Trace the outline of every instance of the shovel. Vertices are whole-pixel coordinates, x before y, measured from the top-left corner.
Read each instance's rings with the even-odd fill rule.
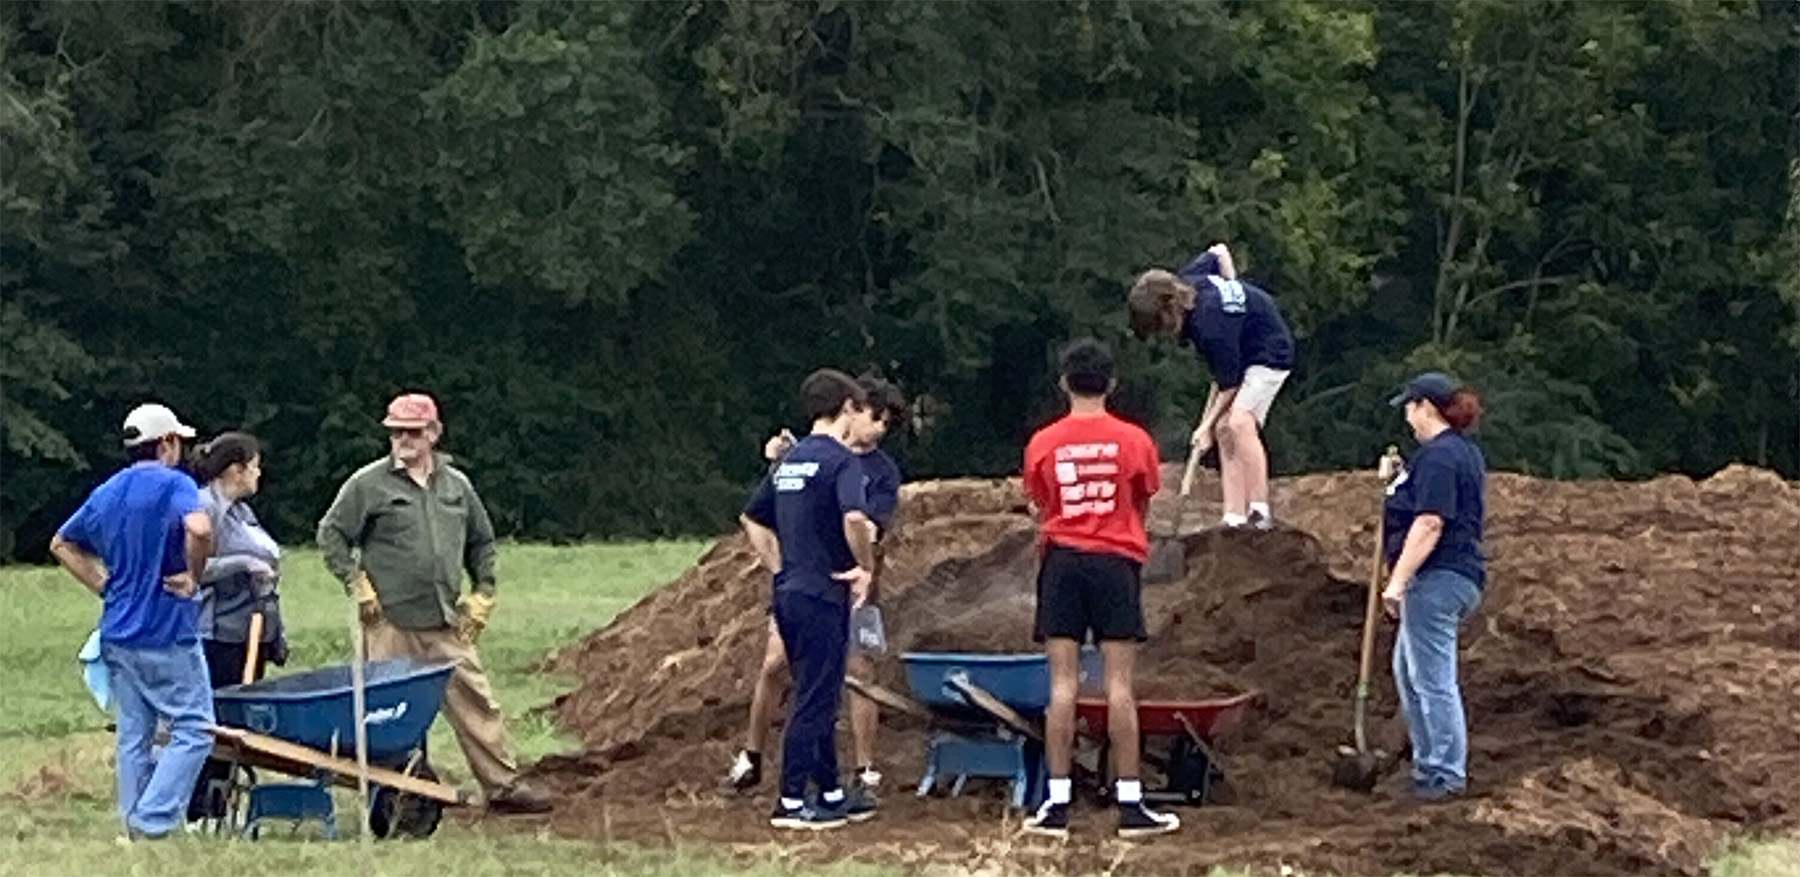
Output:
[[[1145,584],[1155,584],[1179,580],[1186,577],[1186,546],[1181,534],[1181,528],[1188,506],[1193,482],[1203,454],[1201,447],[1195,443],[1188,456],[1179,490],[1179,500],[1170,530],[1165,534],[1159,534],[1151,548],[1141,577]]]
[[[372,839],[368,824],[369,804],[369,787],[366,715],[366,642],[358,604],[353,601],[348,604],[351,608],[350,621],[350,634],[353,656],[351,667],[353,706],[354,738],[356,751],[359,839],[365,850]]]
[[[1385,513],[1377,516],[1370,584],[1367,595],[1360,653],[1359,673],[1355,696],[1354,746],[1339,746],[1333,773],[1333,784],[1361,792],[1372,792],[1384,769],[1393,763],[1393,757],[1383,750],[1370,747],[1367,730],[1367,714],[1372,695],[1371,685],[1375,631],[1379,619],[1382,584],[1384,525]],[[1390,446],[1379,462],[1378,473],[1383,492],[1382,497],[1385,506],[1386,486],[1395,473],[1401,460],[1395,447]]]

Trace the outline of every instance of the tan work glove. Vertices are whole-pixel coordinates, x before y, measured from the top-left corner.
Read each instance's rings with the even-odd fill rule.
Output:
[[[459,599],[457,606],[459,612],[456,627],[458,637],[466,644],[475,645],[487,624],[495,605],[495,598],[479,593],[470,593]]]
[[[380,606],[375,590],[365,571],[359,570],[350,583],[351,594],[358,604],[359,615],[364,624],[371,625],[378,623],[382,618]]]

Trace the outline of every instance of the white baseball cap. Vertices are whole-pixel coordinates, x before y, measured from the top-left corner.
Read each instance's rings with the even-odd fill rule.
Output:
[[[159,441],[170,434],[186,438],[194,438],[197,431],[192,427],[182,423],[172,410],[161,404],[150,403],[138,406],[127,415],[123,427],[125,447],[131,447],[150,442]]]

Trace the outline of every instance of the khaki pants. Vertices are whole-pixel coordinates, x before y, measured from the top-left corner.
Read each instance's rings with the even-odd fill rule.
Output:
[[[399,628],[385,620],[364,626],[369,661],[405,658],[432,662],[453,661],[457,663],[446,690],[443,713],[452,726],[471,769],[486,794],[490,796],[515,784],[519,774],[504,720],[474,646],[461,642],[454,629],[412,630]]]

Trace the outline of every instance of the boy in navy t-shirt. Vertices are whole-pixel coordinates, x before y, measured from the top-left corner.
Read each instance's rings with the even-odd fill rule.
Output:
[[[101,656],[109,675],[117,712],[117,780],[119,809],[130,839],[165,837],[181,825],[193,787],[212,745],[209,729],[215,721],[208,672],[199,636],[195,578],[212,552],[212,527],[194,480],[178,469],[183,441],[196,433],[164,405],[150,404],[133,409],[124,422],[125,446],[132,463],[96,488],[51,540],[50,552],[68,571],[104,601],[100,625]],[[152,758],[152,746],[159,720],[167,720],[171,735],[159,758]]]
[[[864,469],[868,516],[875,527],[878,575],[863,609],[873,609],[879,602],[879,544],[889,531],[897,508],[903,477],[896,463],[879,446],[895,425],[903,423],[907,413],[905,396],[896,385],[872,376],[857,379],[869,398],[866,409],[854,417],[848,444]],[[734,758],[723,785],[737,794],[746,792],[761,784],[763,751],[788,670],[787,657],[780,634],[771,618],[768,640],[751,703],[745,746]],[[880,720],[876,703],[852,692],[849,709],[852,749],[856,760],[850,796],[873,797],[881,784],[881,775],[875,766],[876,737]],[[866,679],[872,676],[876,652],[853,638],[846,663],[848,673]],[[785,429],[765,443],[764,456],[771,461],[771,476],[798,441]],[[878,622],[871,627],[885,641]]]
[[[1238,280],[1227,249],[1219,244],[1194,259],[1177,273],[1151,269],[1140,276],[1128,296],[1132,330],[1141,339],[1156,335],[1177,336],[1191,343],[1206,361],[1212,380],[1202,416],[1191,438],[1196,452],[1204,453],[1218,441],[1224,525],[1241,526],[1250,523],[1265,529],[1273,525],[1269,497],[1267,453],[1260,436],[1271,406],[1294,365],[1294,339],[1273,297],[1260,287]]]
[[[784,740],[780,797],[770,822],[774,827],[818,830],[873,816],[872,801],[847,799],[837,771],[835,723],[843,689],[851,607],[865,600],[873,575],[873,525],[868,516],[864,470],[848,445],[853,422],[866,408],[866,394],[852,377],[825,368],[807,377],[800,390],[813,429],[758,487],[741,516],[742,525],[766,567],[775,573],[773,614],[788,657],[794,691]],[[817,788],[818,798],[807,800],[808,784]]]

